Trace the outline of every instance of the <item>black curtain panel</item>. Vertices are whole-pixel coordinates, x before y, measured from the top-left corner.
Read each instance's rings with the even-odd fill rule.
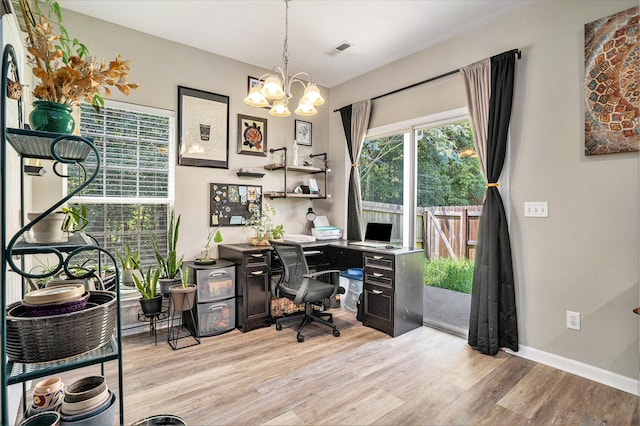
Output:
[[[497,183],[504,164],[512,105],[515,68],[515,52],[506,52],[490,58],[491,64],[491,94],[489,102],[489,110],[487,136],[487,191],[479,226],[478,244],[475,260],[468,343],[473,347],[485,354],[496,355],[500,347],[505,347],[514,351],[518,351],[518,338],[514,284],[510,240],[504,207]]]
[[[347,240],[358,241],[362,240],[362,226],[360,216],[361,216],[359,195],[356,186],[356,179],[360,179],[357,166],[354,166],[355,162],[352,134],[352,105],[348,105],[339,110],[341,117],[349,154],[349,158],[352,165],[349,180],[348,201],[347,236]]]

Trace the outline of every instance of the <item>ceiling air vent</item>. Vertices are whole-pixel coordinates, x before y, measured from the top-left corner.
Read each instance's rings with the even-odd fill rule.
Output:
[[[353,45],[350,42],[344,41],[342,42],[336,46],[324,52],[324,54],[328,55],[329,56],[334,56],[344,51]]]

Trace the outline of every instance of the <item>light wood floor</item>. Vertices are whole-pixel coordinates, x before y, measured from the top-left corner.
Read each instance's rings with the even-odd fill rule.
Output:
[[[294,331],[286,328],[278,333],[273,326],[242,334],[236,330],[219,336],[203,338],[201,345],[175,351],[167,344],[165,330],[160,330],[156,347],[151,336],[144,334],[124,338],[125,422],[130,423],[153,414],[170,413],[182,417],[191,425],[370,425],[455,425],[478,424],[502,425],[599,424],[626,425],[640,423],[637,397],[565,372],[501,352],[497,357],[484,356],[469,348],[465,340],[425,326],[394,339],[357,322],[351,313],[338,313],[336,320],[342,335],[336,338],[318,325],[311,326],[304,343],[297,343]],[[113,378],[113,362],[106,373]]]

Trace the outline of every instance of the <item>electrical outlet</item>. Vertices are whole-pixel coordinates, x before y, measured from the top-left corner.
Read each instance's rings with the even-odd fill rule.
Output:
[[[580,313],[578,312],[566,311],[566,324],[567,328],[580,331],[581,330],[581,326]]]
[[[524,217],[548,217],[548,202],[524,202]]]

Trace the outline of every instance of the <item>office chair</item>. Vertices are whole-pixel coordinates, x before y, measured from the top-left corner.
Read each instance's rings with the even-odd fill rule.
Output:
[[[277,318],[276,323],[276,330],[282,330],[282,324],[302,319],[297,332],[297,342],[303,342],[306,338],[301,334],[304,327],[311,322],[316,322],[332,327],[334,337],[340,336],[340,332],[333,323],[333,317],[331,313],[321,312],[314,308],[314,304],[322,303],[325,299],[345,292],[339,284],[339,270],[328,270],[310,273],[302,247],[295,243],[269,241],[280,259],[283,267],[282,275],[275,289],[276,297],[285,297],[297,304],[305,303],[305,311],[287,317]],[[330,273],[331,283],[321,281],[315,278]]]

